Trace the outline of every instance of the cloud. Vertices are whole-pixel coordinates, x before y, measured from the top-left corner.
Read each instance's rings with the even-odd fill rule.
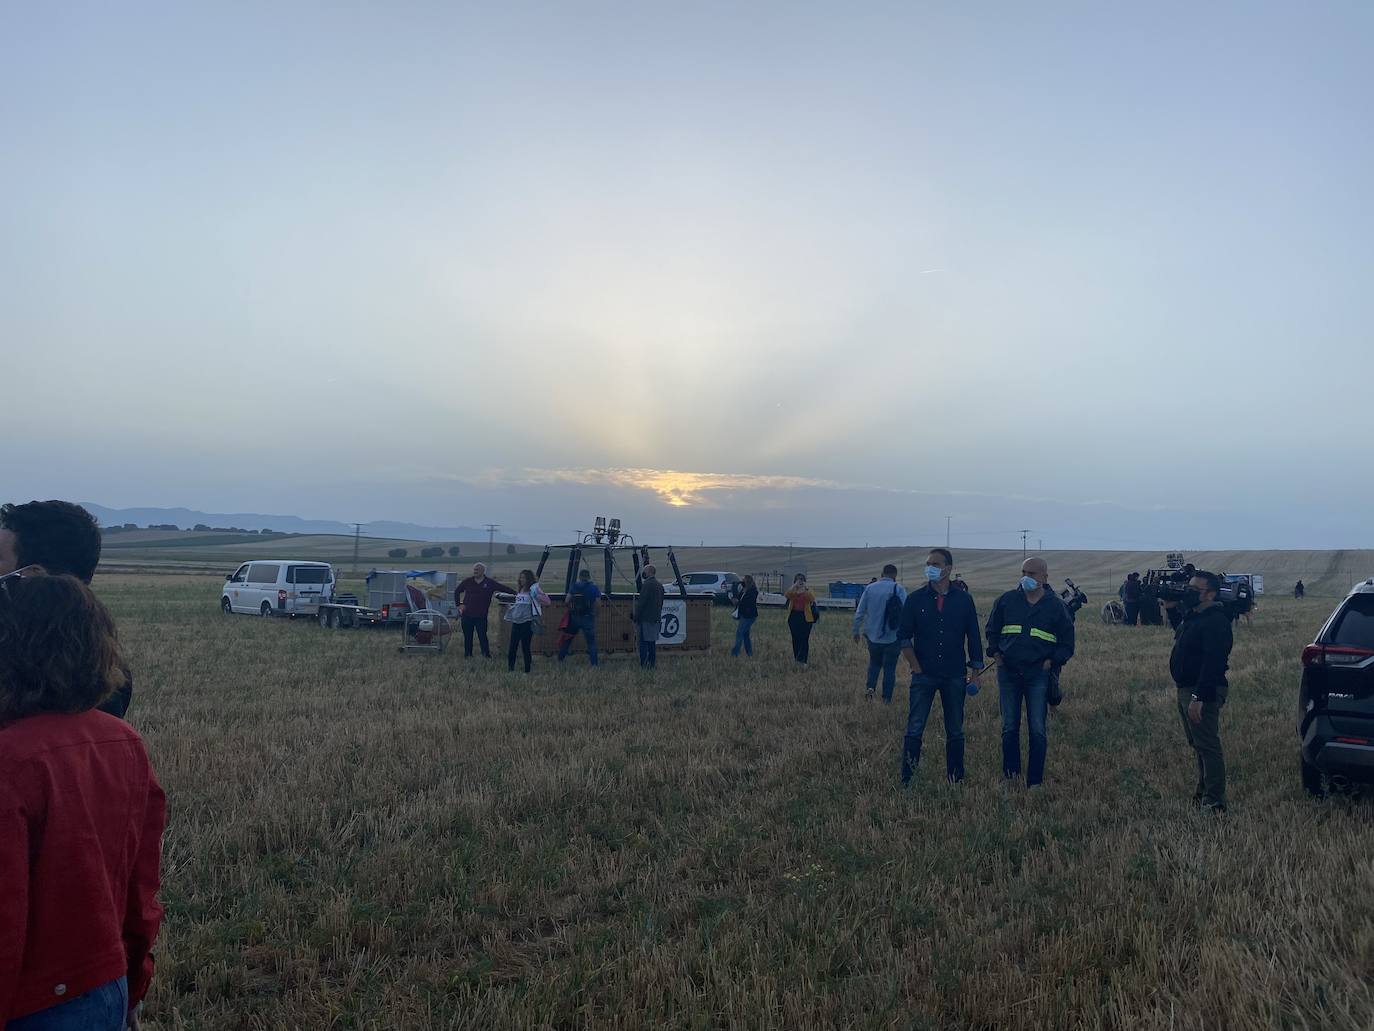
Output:
[[[707,473],[645,468],[612,467],[604,469],[525,469],[505,471],[490,471],[479,476],[473,483],[479,486],[542,486],[564,484],[611,486],[649,491],[671,507],[713,507],[712,494],[723,492],[791,490],[810,488],[842,490],[855,488],[834,481],[794,476],[727,473]]]

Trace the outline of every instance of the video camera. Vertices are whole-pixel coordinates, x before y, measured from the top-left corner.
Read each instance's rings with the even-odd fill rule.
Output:
[[[1162,602],[1182,602],[1185,596],[1190,582],[1197,571],[1193,564],[1186,562],[1176,567],[1147,570],[1141,582],[1142,594],[1155,598]],[[1230,618],[1234,619],[1249,612],[1253,607],[1254,601],[1252,588],[1248,581],[1228,583],[1224,573],[1218,573],[1222,585],[1216,597]]]
[[[1071,618],[1075,618],[1077,613],[1089,600],[1087,594],[1080,589],[1071,579],[1066,578],[1064,582],[1067,586],[1065,590],[1059,592],[1059,596],[1065,605]]]

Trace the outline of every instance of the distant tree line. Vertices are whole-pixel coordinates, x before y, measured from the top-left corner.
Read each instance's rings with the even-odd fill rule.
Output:
[[[201,523],[184,530],[176,524],[148,524],[147,530],[183,532],[207,532],[255,535],[287,535],[282,531],[276,531],[268,528],[252,529],[233,527],[216,527]],[[121,525],[101,527],[102,534],[113,534],[144,529],[135,523],[125,523]]]

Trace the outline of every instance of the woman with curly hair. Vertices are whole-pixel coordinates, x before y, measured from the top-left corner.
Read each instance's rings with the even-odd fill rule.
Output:
[[[166,802],[140,737],[128,724],[95,708],[122,684],[123,665],[110,616],[85,585],[73,576],[13,575],[0,579],[0,1023],[9,1031],[137,1028],[139,1006],[152,977],[152,947],[163,912],[157,900]]]

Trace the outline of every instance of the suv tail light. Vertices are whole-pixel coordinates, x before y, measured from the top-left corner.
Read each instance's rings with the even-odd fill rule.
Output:
[[[381,615],[384,619],[389,617],[390,607],[389,605],[384,604],[381,609]]]
[[[1305,647],[1302,653],[1302,663],[1303,667],[1320,666],[1342,666],[1357,665],[1364,662],[1374,656],[1374,649],[1369,649],[1346,646],[1322,645],[1314,643]]]
[[[287,592],[283,589],[279,589],[277,593],[278,603],[284,603],[287,596]]]

